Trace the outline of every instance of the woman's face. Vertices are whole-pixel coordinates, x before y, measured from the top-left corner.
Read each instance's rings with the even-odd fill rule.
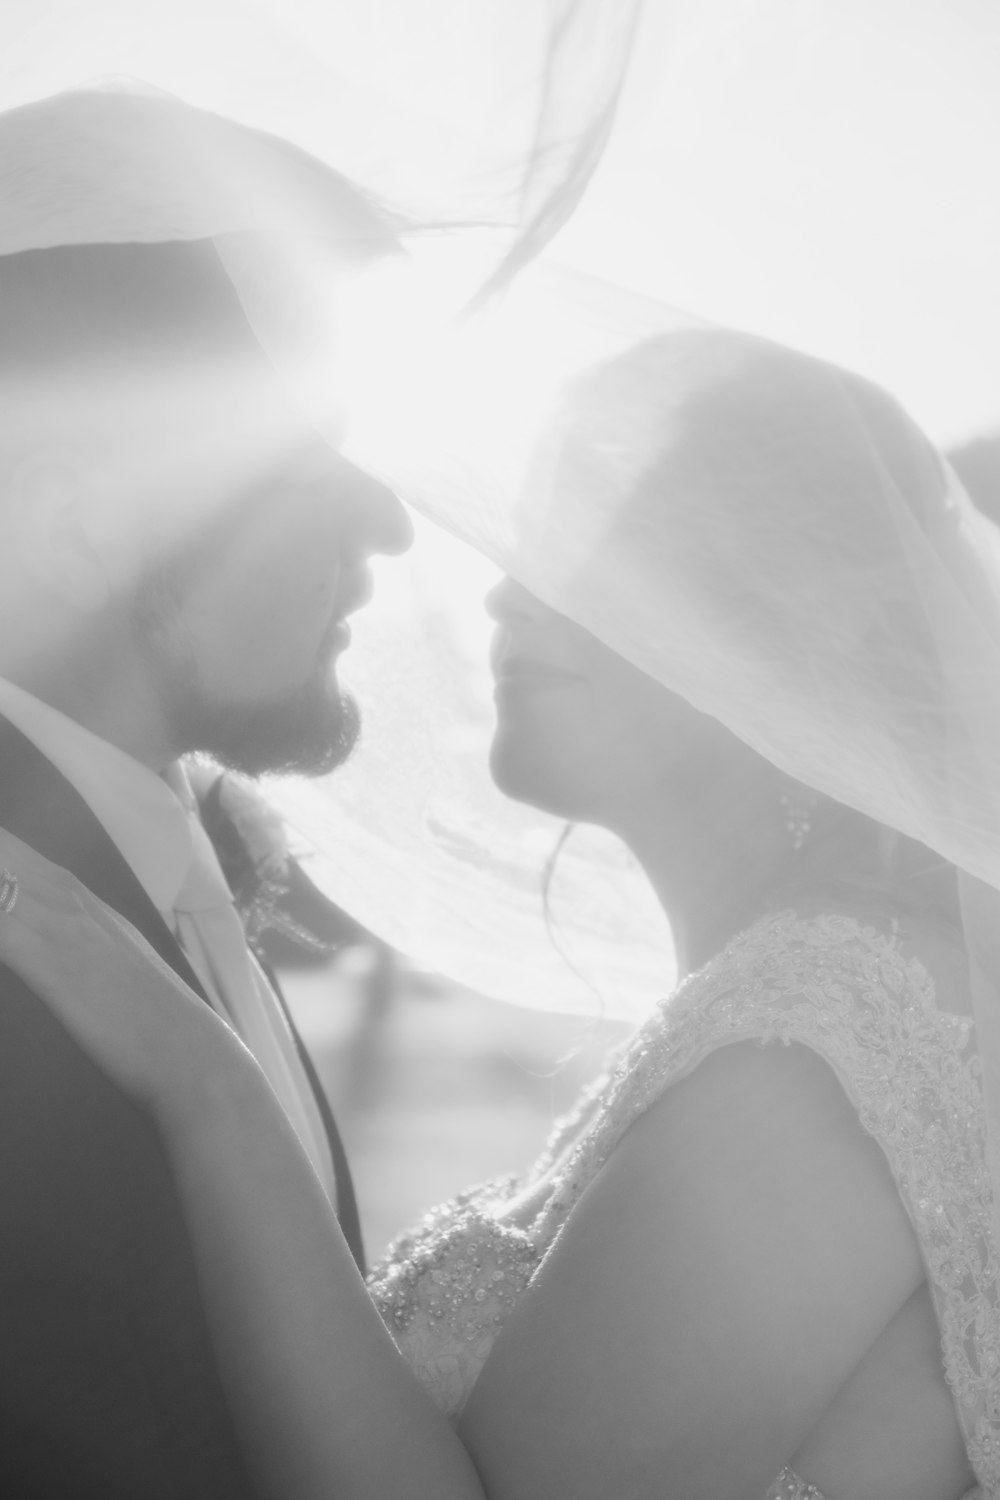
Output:
[[[508,577],[487,595],[487,611],[497,623],[490,656],[495,683],[496,725],[489,761],[493,779],[505,794],[563,817],[623,829],[656,803],[704,792],[706,777],[713,775],[729,732],[627,661],[580,626],[548,607]]]

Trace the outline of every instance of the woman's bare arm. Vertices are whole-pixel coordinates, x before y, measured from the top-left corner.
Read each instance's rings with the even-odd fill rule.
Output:
[[[510,1315],[470,1399],[459,1427],[493,1500],[663,1500],[745,1500],[760,1495],[805,1441],[882,1330],[922,1283],[924,1273],[916,1242],[882,1151],[864,1131],[830,1068],[804,1047],[737,1043],[713,1054],[690,1075],[670,1088],[635,1124],[580,1200],[533,1285]],[[899,1455],[899,1495],[918,1496],[922,1456],[918,1447]]]

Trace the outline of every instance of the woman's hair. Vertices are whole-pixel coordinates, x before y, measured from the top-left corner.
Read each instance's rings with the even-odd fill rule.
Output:
[[[789,629],[816,637],[822,652],[855,649],[875,670],[880,646],[888,649],[888,670],[896,684],[903,661],[915,658],[924,681],[933,647],[901,546],[897,501],[920,532],[941,512],[947,492],[946,472],[935,449],[892,397],[862,378],[761,339],[724,330],[683,330],[648,340],[579,381],[567,404],[564,456],[584,458],[565,492],[575,507],[584,486],[584,503],[601,513],[605,541],[627,550],[636,581],[647,580],[655,594],[668,585],[701,609],[711,600],[713,629],[749,633],[761,647],[785,644]],[[607,551],[592,553],[597,570],[608,567]]]
[[[773,763],[809,783],[809,760],[866,759],[889,781],[930,753],[949,766],[951,665],[942,659],[933,599],[920,569],[950,528],[948,473],[934,448],[895,400],[863,378],[754,337],[722,330],[688,329],[652,338],[579,380],[565,406],[560,467],[549,518],[557,536],[573,530],[559,512],[560,494],[587,518],[567,611],[584,620],[590,600],[614,578],[623,616],[620,650],[771,759],[766,746],[744,728],[773,699]],[[825,796],[798,861],[798,881],[823,888],[861,886],[924,914],[957,921],[955,869],[916,842]]]
[[[887,911],[957,932],[962,927],[956,868],[924,845],[878,823],[863,814],[831,800],[821,799],[812,816],[812,825],[798,857],[794,877],[783,882],[772,895],[772,904],[793,896],[796,891],[844,899],[858,893],[885,907]]]

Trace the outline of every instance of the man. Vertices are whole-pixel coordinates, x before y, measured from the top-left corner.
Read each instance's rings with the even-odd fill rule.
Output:
[[[368,557],[408,546],[410,526],[395,497],[342,458],[307,421],[256,338],[223,260],[274,265],[274,230],[301,229],[319,260],[359,262],[391,251],[395,241],[383,218],[338,177],[289,147],[171,102],[105,93],[56,98],[0,118],[0,462],[0,823],[76,875],[128,920],[254,1050],[360,1253],[349,1181],[334,1123],[279,1002],[246,948],[218,862],[199,822],[180,756],[199,750],[240,771],[329,770],[348,754],[358,715],[337,684],[337,658],[349,641],[348,617],[369,595]],[[0,1491],[11,1496],[210,1500],[253,1494],[230,1419],[201,1304],[190,1246],[163,1150],[150,1120],[102,1076],[19,980],[0,969]],[[285,352],[309,346],[309,295],[266,279],[261,304]]]

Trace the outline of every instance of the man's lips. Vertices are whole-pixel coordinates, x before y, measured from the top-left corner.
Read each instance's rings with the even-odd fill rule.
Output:
[[[363,608],[372,601],[374,590],[374,580],[370,570],[363,561],[344,568],[340,577],[335,598],[337,618],[341,620]]]
[[[350,644],[352,637],[351,628],[347,617],[361,609],[370,602],[373,594],[372,580],[368,577],[352,594],[342,599],[335,619],[331,622],[326,639],[328,648],[337,654]]]
[[[352,637],[351,627],[347,620],[338,614],[328,625],[321,642],[318,653],[319,663],[331,665],[351,643]]]

